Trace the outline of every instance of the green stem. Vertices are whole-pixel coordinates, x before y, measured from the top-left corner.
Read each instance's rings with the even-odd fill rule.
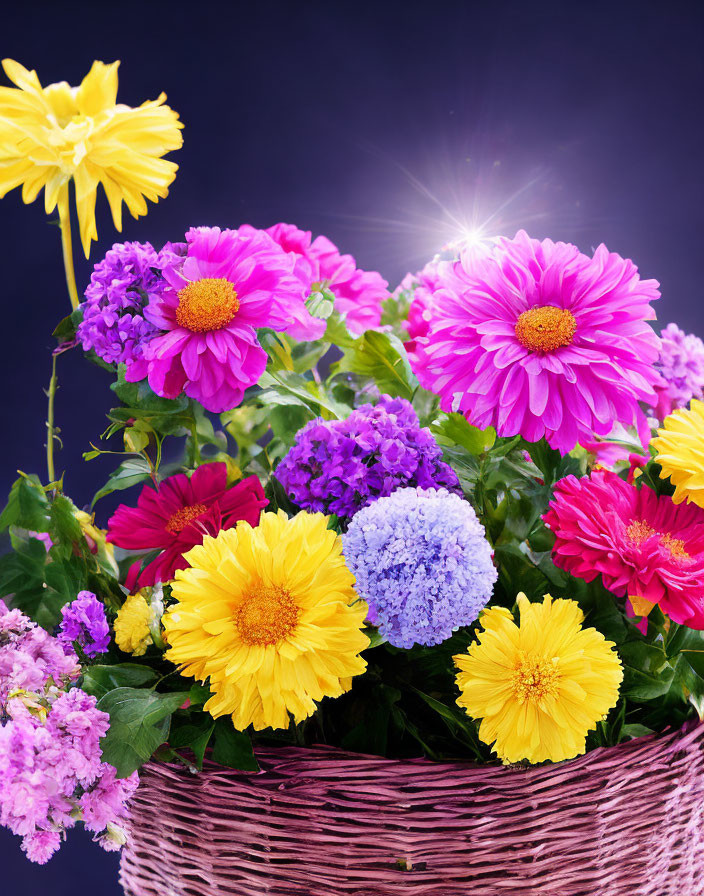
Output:
[[[48,405],[46,425],[47,429],[46,452],[48,483],[56,482],[54,458],[54,444],[57,431],[54,424],[55,414],[55,397],[58,385],[58,381],[56,369],[57,356],[52,354],[52,373],[47,393],[48,397]]]
[[[78,292],[76,283],[73,258],[68,184],[62,190],[58,202],[58,206],[62,243],[63,259],[67,286],[72,307],[75,311],[79,304]]]

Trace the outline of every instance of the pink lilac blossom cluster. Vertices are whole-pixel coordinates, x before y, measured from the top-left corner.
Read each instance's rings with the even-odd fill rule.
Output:
[[[54,638],[18,610],[9,610],[0,599],[0,711],[6,702],[11,691],[17,689],[40,693],[50,681],[59,684],[77,679],[80,671],[77,658],[72,651],[66,651],[60,642]]]
[[[655,366],[665,382],[664,386],[657,389],[658,402],[654,409],[655,416],[662,420],[674,410],[687,407],[692,399],[704,400],[704,343],[698,336],[684,332],[675,323],[670,323],[662,330],[660,354]]]
[[[278,465],[275,474],[295,504],[307,510],[332,514],[349,519],[364,506],[404,486],[437,487],[459,490],[458,476],[442,459],[442,451],[429,430],[421,426],[412,405],[404,399],[382,395],[376,405],[363,405],[355,410],[344,420],[328,421],[317,419],[310,422],[297,433],[294,445]]]
[[[190,229],[183,244],[168,245],[158,254],[150,244],[116,244],[94,270],[82,309],[84,317],[77,334],[85,350],[93,349],[105,362],[126,364],[125,378],[132,383],[146,379],[156,395],[173,399],[184,393],[217,414],[240,405],[246,389],[257,383],[266,366],[267,357],[256,332],[263,327],[286,333],[296,340],[316,340],[324,335],[326,322],[311,315],[305,303],[312,292],[325,288],[333,292],[337,309],[346,316],[349,328],[357,333],[380,324],[382,301],[388,297],[387,283],[378,273],[359,270],[352,256],[342,255],[326,237],[316,237],[291,225],[279,224],[266,231],[245,225],[234,231],[204,226]]]
[[[75,687],[64,690],[80,672],[75,655],[67,654],[61,644],[17,610],[9,610],[0,600],[0,823],[22,838],[22,847],[30,860],[43,864],[56,852],[68,831],[80,820],[106,850],[118,849],[125,840],[126,804],[138,785],[137,773],[126,779],[117,779],[114,768],[101,760],[100,738],[109,730],[109,716],[96,708],[96,698]]]

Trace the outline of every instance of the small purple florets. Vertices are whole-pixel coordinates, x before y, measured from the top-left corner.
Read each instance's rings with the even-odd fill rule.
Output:
[[[380,499],[356,514],[343,538],[345,560],[356,578],[356,591],[369,605],[369,619],[394,647],[411,648],[414,644],[433,645],[446,640],[456,628],[472,624],[489,600],[497,577],[490,545],[471,505],[460,497],[445,490],[406,488]]]
[[[103,604],[97,599],[96,595],[89,591],[81,591],[75,600],[62,608],[62,618],[58,635],[58,639],[67,651],[73,652],[73,646],[77,643],[87,657],[93,657],[99,654],[107,652],[110,640],[110,631]]]
[[[675,323],[670,323],[661,333],[661,351],[655,366],[666,382],[666,388],[658,391],[658,405],[654,412],[661,420],[675,409],[687,407],[692,399],[704,400],[704,343],[697,335],[685,333]]]
[[[411,404],[404,399],[382,395],[376,406],[364,405],[355,410],[345,420],[333,421],[313,420],[298,432],[295,443],[277,467],[276,476],[294,502],[304,509],[350,518],[361,508],[401,487],[411,486],[430,487],[444,487],[454,491],[459,489],[457,475],[442,459],[442,452],[428,429],[422,428]]]
[[[142,359],[143,347],[159,330],[144,317],[143,310],[150,295],[160,295],[166,285],[160,273],[166,265],[175,263],[181,253],[179,244],[168,244],[158,253],[150,243],[127,242],[114,244],[103,260],[95,265],[82,307],[83,319],[78,328],[77,335],[85,351],[94,350],[99,357],[109,363],[123,363],[132,369],[130,379],[134,381],[146,376],[146,365]]]

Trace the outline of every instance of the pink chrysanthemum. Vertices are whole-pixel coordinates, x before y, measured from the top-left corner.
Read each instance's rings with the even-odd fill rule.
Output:
[[[309,318],[300,281],[293,273],[294,261],[264,232],[247,226],[235,231],[204,227],[191,229],[186,236],[187,254],[183,262],[164,268],[163,275],[170,287],[152,296],[143,313],[148,320],[165,333],[151,339],[144,349],[150,387],[160,396],[174,399],[182,392],[201,403],[207,410],[218,413],[234,408],[241,403],[246,388],[256,383],[265,369],[268,357],[257,341],[256,328],[268,327],[278,330],[294,329],[301,320]]]
[[[697,629],[704,629],[704,511],[693,505],[675,505],[670,497],[660,496],[647,487],[637,488],[609,471],[599,471],[580,479],[570,475],[558,483],[548,511],[542,518],[557,538],[552,552],[555,564],[576,577],[589,582],[601,574],[604,586],[618,596],[629,596],[638,615],[645,615],[652,605],[659,604],[663,612],[675,621]]]
[[[345,315],[348,327],[354,333],[360,334],[365,330],[379,327],[381,319],[381,303],[389,297],[388,284],[378,272],[358,269],[354,258],[350,255],[342,255],[334,244],[324,236],[318,236],[314,241],[310,232],[302,231],[294,225],[280,223],[271,227],[267,231],[283,250],[294,255],[296,262],[296,273],[305,285],[307,294],[322,287],[328,287],[334,295],[336,310]],[[318,335],[308,335],[302,338],[318,338],[324,331],[324,325]]]
[[[442,269],[442,286],[433,292],[427,336],[418,338],[413,363],[421,385],[441,396],[442,409],[464,412],[474,425],[483,428],[493,425],[501,436],[520,434],[532,442],[545,436],[551,446],[566,454],[580,441],[609,433],[616,421],[627,425],[644,420],[638,401],[655,401],[654,386],[661,381],[653,366],[659,351],[660,340],[647,322],[655,316],[650,302],[659,297],[656,280],[640,280],[635,264],[599,246],[591,259],[570,244],[532,240],[521,230],[513,240],[501,238],[492,253],[477,257],[464,253],[458,262]]]
[[[254,476],[249,476],[228,489],[225,463],[209,463],[198,467],[190,478],[183,474],[174,475],[161,482],[158,491],[146,485],[140,495],[136,508],[120,505],[109,521],[107,539],[121,548],[146,552],[157,549],[162,552],[142,572],[138,580],[138,587],[171,581],[176,570],[189,566],[182,555],[202,542],[204,535],[215,536],[220,530],[234,527],[239,520],[244,520],[254,527],[258,525],[261,511],[268,503],[259,480]]]

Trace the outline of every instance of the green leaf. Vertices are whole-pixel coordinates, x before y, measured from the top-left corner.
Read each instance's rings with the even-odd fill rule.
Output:
[[[261,390],[257,396],[257,400],[264,405],[302,406],[311,410],[313,414],[340,420],[349,414],[350,408],[339,403],[328,394],[320,384],[297,373],[286,371],[274,371],[266,370],[259,380],[259,386]]]
[[[130,383],[125,380],[125,369],[123,364],[118,367],[118,380],[110,387],[125,406],[112,409],[108,418],[124,426],[132,419],[138,419],[143,421],[159,434],[182,434],[189,429],[192,423],[191,402],[184,394],[175,399],[161,398],[152,391],[146,380],[136,383]]]
[[[212,757],[213,761],[232,768],[250,771],[259,771],[259,766],[254,756],[250,737],[244,732],[238,731],[233,727],[231,719],[227,718],[218,719],[215,729],[215,736]]]
[[[121,687],[138,688],[154,681],[157,676],[155,671],[148,666],[135,663],[122,663],[113,665],[93,665],[84,669],[81,686],[83,690],[99,699],[109,692]]]
[[[0,515],[0,531],[5,531],[11,526],[18,526],[26,529],[47,532],[48,499],[39,479],[35,475],[27,476],[23,475],[12,484],[7,504]]]
[[[569,474],[580,475],[583,471],[583,461],[568,455],[563,457],[559,451],[550,447],[544,438],[536,443],[524,441],[523,446],[528,452],[533,462],[541,472],[546,485],[551,486],[555,483]]]
[[[196,759],[197,768],[202,768],[205,753],[216,725],[215,720],[206,713],[188,713],[183,723],[177,723],[175,716],[172,722],[172,726],[169,737],[169,746],[176,750],[187,748],[192,751]]]
[[[110,476],[107,482],[95,495],[92,502],[92,507],[101,498],[118,490],[123,490],[150,479],[150,467],[146,460],[140,457],[126,459]]]
[[[208,685],[197,682],[191,686],[189,693],[190,704],[196,706],[205,704],[209,700],[212,695]]]
[[[642,641],[633,641],[622,644],[619,649],[624,668],[624,678],[621,690],[622,695],[633,700],[640,701],[653,700],[663,696],[670,689],[675,673],[661,648]]]
[[[53,331],[52,335],[60,344],[72,341],[76,338],[77,327],[81,322],[83,318],[83,312],[81,308],[73,309],[71,314],[62,319]]]
[[[399,396],[411,400],[419,384],[410,367],[408,357],[401,341],[395,336],[383,332],[368,330],[347,349],[344,356],[338,364],[337,369],[344,372],[358,373],[373,380],[382,392],[394,396]]]
[[[187,692],[160,694],[149,690],[120,687],[103,695],[96,706],[110,715],[110,729],[101,742],[104,760],[115,767],[119,777],[127,777],[151,757],[155,750],[168,739],[171,714],[182,705],[188,696]]]
[[[634,723],[632,724],[625,724],[621,731],[621,735],[622,739],[627,738],[637,738],[647,736],[654,733],[653,729],[641,724]]]
[[[471,425],[463,415],[458,413],[443,414],[438,422],[430,427],[431,431],[437,436],[440,444],[447,443],[459,445],[472,455],[479,455],[490,449],[496,440],[496,432],[492,427],[482,430]]]

